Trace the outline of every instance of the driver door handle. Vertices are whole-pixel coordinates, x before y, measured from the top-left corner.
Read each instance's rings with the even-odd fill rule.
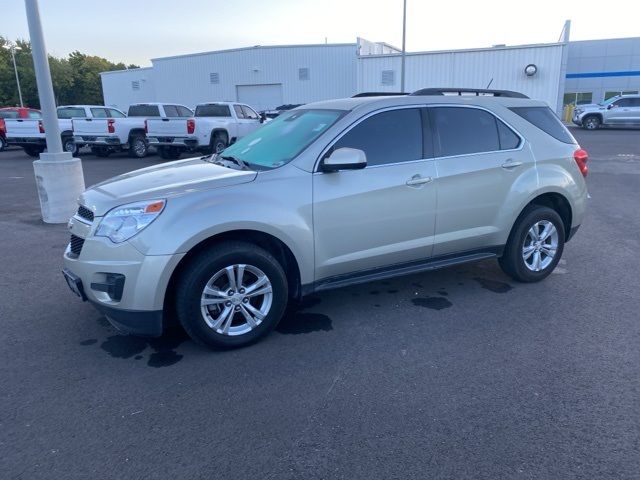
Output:
[[[521,166],[523,163],[524,162],[516,161],[510,159],[501,165],[502,167],[503,168],[508,170],[513,168]]]
[[[406,185],[409,186],[419,186],[425,184],[433,182],[433,178],[429,176],[425,177],[420,176],[422,175],[416,174],[406,181]]]

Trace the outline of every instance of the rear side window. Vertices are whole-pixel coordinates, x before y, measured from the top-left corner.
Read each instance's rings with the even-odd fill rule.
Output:
[[[509,109],[535,126],[556,139],[564,143],[573,144],[574,140],[559,119],[549,107],[512,107]]]
[[[128,114],[129,117],[160,117],[159,109],[157,105],[133,105],[129,107]]]
[[[78,108],[72,107],[74,108],[66,108],[58,109],[57,113],[59,119],[83,118],[85,118],[86,114],[84,108]]]
[[[196,117],[230,117],[231,115],[230,109],[228,105],[200,105],[196,107],[195,114]]]
[[[345,147],[363,150],[367,158],[367,165],[372,166],[418,160],[423,158],[423,133],[420,109],[412,108],[387,111],[369,117],[348,131],[332,148],[336,149]]]
[[[507,126],[503,122],[498,119],[496,119],[498,131],[500,147],[501,150],[507,150],[519,148],[518,147],[520,143],[520,138]]]
[[[436,155],[442,157],[494,151],[500,150],[500,141],[495,117],[487,111],[474,108],[444,107],[436,107],[431,109],[435,135],[434,140]]]

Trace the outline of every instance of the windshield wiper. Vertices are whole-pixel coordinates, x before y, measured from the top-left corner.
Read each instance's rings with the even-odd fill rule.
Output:
[[[235,163],[243,169],[249,169],[249,167],[248,163],[234,156],[219,156],[224,160],[230,161],[234,163]]]
[[[250,168],[248,163],[236,157],[232,156],[222,156],[215,152],[212,156],[206,156],[202,157],[202,159],[218,165],[223,166],[229,168],[233,168],[228,164],[230,163],[234,164],[238,166],[243,170],[248,170]]]

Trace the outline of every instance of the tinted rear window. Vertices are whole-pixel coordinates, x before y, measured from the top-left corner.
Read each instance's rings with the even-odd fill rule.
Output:
[[[0,111],[0,118],[7,119],[15,119],[19,117],[18,111],[12,110],[6,110],[4,111]]]
[[[133,105],[129,107],[128,114],[129,117],[160,117],[159,109],[157,105]]]
[[[231,117],[230,109],[228,105],[201,105],[196,107],[195,114],[196,117]]]
[[[509,109],[532,124],[563,143],[571,144],[575,143],[568,131],[558,118],[549,107],[513,107]]]

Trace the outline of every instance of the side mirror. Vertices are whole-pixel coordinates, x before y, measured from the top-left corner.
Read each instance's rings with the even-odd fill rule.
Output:
[[[367,164],[366,155],[364,151],[358,149],[348,148],[340,148],[333,151],[330,156],[326,157],[321,164],[321,170],[325,172],[335,172],[341,170],[352,170],[365,168]]]
[[[616,105],[612,103],[613,104],[609,104],[607,107],[607,109],[611,109],[616,107]]]
[[[258,115],[260,115],[260,123],[264,123],[266,120],[266,114],[263,112],[262,112]]]

